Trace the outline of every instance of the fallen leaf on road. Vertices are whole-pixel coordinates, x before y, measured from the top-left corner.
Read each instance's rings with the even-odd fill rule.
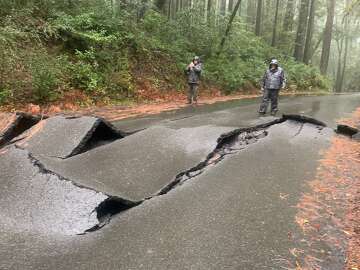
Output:
[[[280,199],[282,200],[286,200],[289,196],[289,194],[280,193]]]

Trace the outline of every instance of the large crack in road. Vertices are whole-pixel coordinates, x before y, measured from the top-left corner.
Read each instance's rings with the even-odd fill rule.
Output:
[[[66,224],[67,230],[60,226],[58,232],[73,235],[93,232],[102,228],[109,223],[112,217],[139,205],[156,197],[164,195],[175,189],[186,182],[200,175],[211,166],[215,165],[222,161],[227,155],[232,155],[258,142],[267,136],[269,127],[291,121],[301,125],[297,134],[301,132],[305,123],[312,124],[316,128],[320,130],[326,126],[324,123],[315,119],[297,115],[285,115],[282,117],[253,127],[236,129],[222,135],[218,138],[216,147],[205,159],[196,165],[188,169],[177,174],[173,180],[172,180],[153,196],[146,197],[139,201],[131,201],[118,196],[109,195],[80,184],[75,180],[67,178],[56,172],[48,168],[28,150],[16,144],[12,147],[26,155],[31,164],[38,169],[38,174],[45,175],[47,179],[52,179],[56,181],[64,181],[73,186],[69,189],[88,193],[87,198],[80,203],[93,206],[83,208],[82,205],[75,214],[78,216]],[[114,130],[112,127],[100,120],[96,120],[95,122],[80,142],[66,158],[91,150],[105,142],[112,141],[122,137],[121,133]],[[357,131],[341,126],[337,131],[349,135],[353,136]],[[64,198],[70,202],[77,199],[70,195]],[[65,189],[60,187],[60,193],[65,192]],[[67,213],[63,216],[70,216],[74,213]],[[80,220],[81,226],[74,224]],[[79,195],[75,191],[74,195]]]

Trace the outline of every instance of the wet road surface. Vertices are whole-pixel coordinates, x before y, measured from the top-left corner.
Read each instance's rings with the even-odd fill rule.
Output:
[[[202,125],[211,125],[244,127],[253,125],[259,122],[256,113],[259,108],[260,99],[245,99],[219,103],[197,107],[190,107],[174,111],[165,112],[158,115],[153,115],[120,121],[114,124],[122,130],[130,132],[143,129],[153,125],[164,125],[174,127],[192,127]],[[321,96],[309,97],[280,97],[280,109],[279,116],[281,113],[294,114],[304,114],[321,120],[327,123],[331,127],[335,127],[335,120],[341,117],[345,117],[347,113],[351,113],[359,104],[359,93],[352,95]]]
[[[90,118],[44,120],[26,132],[23,139],[15,140],[13,144],[1,149],[0,162],[0,269],[268,269],[296,268],[295,259],[288,250],[299,244],[293,238],[301,239],[302,231],[295,221],[297,203],[307,189],[306,183],[315,177],[322,154],[331,144],[331,139],[336,136],[333,130],[337,119],[348,117],[360,104],[360,95],[336,96],[285,98],[281,104],[282,113],[291,114],[304,114],[325,122],[327,127],[293,119],[277,119],[273,117],[256,117],[258,100],[235,101],[165,113],[160,115],[122,121],[113,124],[122,132],[115,133],[110,125],[99,130],[96,119]],[[334,265],[334,269],[341,269],[336,253],[326,257],[327,265]],[[137,132],[123,138],[122,134]]]

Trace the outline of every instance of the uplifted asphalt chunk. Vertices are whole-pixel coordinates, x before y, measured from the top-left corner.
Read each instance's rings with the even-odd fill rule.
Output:
[[[17,145],[25,148],[34,155],[38,156],[41,155],[50,157],[67,158],[87,151],[100,145],[105,144],[124,137],[122,133],[118,131],[109,123],[101,119],[90,117],[69,118],[61,116],[56,116],[42,121],[22,135],[23,140],[18,142]]]
[[[40,121],[41,121],[42,117],[40,116],[34,116],[24,113],[18,113],[14,114],[2,114],[0,118],[0,148],[10,142],[13,138],[17,137],[24,132],[29,129]]]
[[[117,198],[109,196],[103,193],[79,186],[67,179],[48,170],[26,150],[24,150],[14,147],[10,147],[7,152],[2,155],[0,161],[0,170],[2,174],[0,178],[0,216],[3,226],[16,232],[22,232],[26,231],[34,233],[47,234],[55,234],[68,235],[81,234],[85,232],[102,226],[112,215],[128,208],[132,205]]]
[[[202,126],[196,128],[172,129],[164,127],[155,127],[134,134],[123,139],[61,161],[47,158],[42,161],[46,167],[79,184],[112,195],[123,198],[129,201],[138,202],[157,194],[166,186],[173,181],[178,174],[195,166],[206,159],[207,155],[217,147],[217,140],[222,134],[230,131],[235,128],[227,127]]]
[[[295,246],[292,236],[300,234],[300,229],[294,221],[298,199],[304,191],[304,183],[316,175],[317,169],[317,162],[321,157],[320,152],[329,146],[333,131],[328,128],[320,128],[311,124],[287,121],[267,128],[268,135],[245,149],[230,156],[202,174],[164,196],[156,197],[114,219],[111,226],[106,227],[98,234],[90,234],[86,237],[77,238],[75,243],[66,245],[60,241],[49,247],[37,258],[32,255],[33,261],[30,265],[35,269],[96,269],[100,266],[106,269],[152,269],[156,270],[181,269],[216,270],[221,269],[278,269],[289,268],[288,260],[295,261],[289,250],[295,248],[301,250],[307,247]],[[8,257],[8,265],[14,264],[18,270],[28,262],[21,256],[17,254]],[[27,248],[26,254],[34,254],[33,249]],[[13,262],[14,256],[19,259]]]

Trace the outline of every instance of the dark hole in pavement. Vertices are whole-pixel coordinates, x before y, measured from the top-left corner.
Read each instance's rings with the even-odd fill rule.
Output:
[[[80,154],[91,150],[100,146],[108,144],[125,137],[126,135],[115,129],[111,124],[106,122],[103,120],[99,119],[92,129],[88,133],[84,138],[80,144],[76,147],[68,157]]]
[[[99,222],[98,224],[91,228],[85,231],[85,233],[92,232],[93,232],[100,229],[109,223],[112,217],[140,204],[140,202],[138,203],[134,203],[125,201],[119,198],[113,197],[109,197],[109,198],[105,200],[97,206],[95,210],[97,214],[97,218]]]
[[[42,118],[37,116],[33,116],[28,114],[22,113],[17,113],[17,118],[5,132],[0,139],[0,147],[1,147],[7,144],[13,139],[17,137],[30,128],[38,123]]]
[[[340,134],[351,137],[357,134],[359,131],[358,129],[345,125],[341,125],[343,124],[339,125],[338,124],[336,131],[339,135]]]
[[[123,137],[123,136],[116,132],[103,122],[101,122],[96,129],[89,140],[88,139],[86,146],[82,150],[87,151],[102,145],[113,142],[114,141]]]

